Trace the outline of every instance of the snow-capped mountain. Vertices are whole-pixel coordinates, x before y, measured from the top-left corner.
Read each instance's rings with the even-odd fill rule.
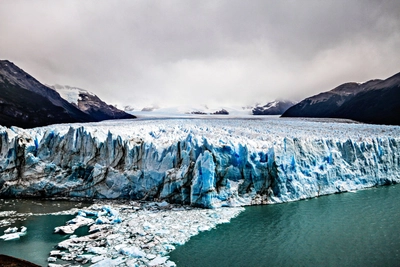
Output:
[[[86,90],[77,87],[73,87],[66,85],[64,86],[55,84],[57,85],[48,86],[53,89],[59,93],[63,98],[80,109],[80,110],[89,115],[97,120],[119,119],[123,119],[136,118],[134,116],[116,108],[115,106],[109,105],[103,101],[96,95]]]
[[[255,107],[252,111],[253,115],[280,115],[282,114],[288,109],[292,106],[296,104],[296,102],[275,100],[275,101],[267,103],[267,104],[263,106],[259,106]]]
[[[0,60],[0,125],[6,126],[33,127],[57,123],[80,122],[84,122],[95,121],[91,117],[66,101],[56,92],[42,84],[30,75],[8,60]]]
[[[330,91],[324,92],[314,96],[305,99],[287,110],[282,116],[285,117],[317,117],[340,118],[345,118],[368,123],[383,124],[389,124],[400,125],[400,73],[395,75],[384,80],[373,80],[363,83],[346,83],[339,86]]]

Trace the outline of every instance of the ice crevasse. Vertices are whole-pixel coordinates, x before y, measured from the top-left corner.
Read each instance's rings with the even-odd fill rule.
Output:
[[[26,130],[14,127],[10,128],[0,127],[0,197],[77,197],[114,199],[121,198],[151,200],[157,199],[203,207],[236,206],[286,202],[381,185],[400,182],[400,127],[361,124],[317,122],[297,119],[253,120],[176,120],[115,121],[87,124],[56,125]]]

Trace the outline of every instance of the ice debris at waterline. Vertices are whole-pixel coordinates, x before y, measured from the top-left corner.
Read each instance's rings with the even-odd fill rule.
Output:
[[[0,196],[7,197],[55,196],[100,198],[155,199],[204,207],[234,206],[291,201],[392,183],[400,182],[400,126],[389,126],[291,119],[247,120],[241,119],[197,119],[193,120],[175,119],[174,120],[110,121],[95,123],[50,126],[26,130],[0,127]]]
[[[18,227],[10,227],[5,230],[4,231],[4,235],[0,236],[0,239],[2,239],[5,241],[13,240],[18,239],[22,236],[26,235],[27,231],[27,228],[24,226],[23,225],[18,233]]]
[[[54,232],[73,234],[76,229],[83,226],[89,226],[89,231],[87,235],[78,237],[74,235],[58,244],[56,250],[51,251],[48,260],[49,266],[53,266],[58,260],[71,261],[82,264],[91,263],[93,267],[110,266],[176,266],[173,262],[168,260],[168,253],[175,249],[175,245],[181,245],[188,241],[190,237],[196,235],[200,232],[210,230],[218,224],[229,222],[231,218],[235,217],[245,209],[240,207],[232,208],[200,209],[187,206],[173,205],[166,202],[149,202],[141,203],[133,201],[121,202],[119,203],[108,201],[104,203],[97,203],[87,208],[80,210],[75,218],[67,222],[65,226],[56,227]]]

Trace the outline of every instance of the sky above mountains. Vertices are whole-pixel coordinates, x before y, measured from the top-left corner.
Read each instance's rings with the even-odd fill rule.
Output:
[[[116,104],[120,107],[127,105],[140,108],[151,105],[166,106],[198,104],[219,105],[251,105],[255,103],[266,103],[277,98],[282,99],[298,100],[333,88],[342,83],[350,81],[362,82],[376,78],[384,79],[400,71],[400,1],[342,0],[272,1],[257,0],[247,1],[228,0],[214,1],[175,0],[161,1],[146,0],[138,1],[59,0],[55,1],[3,0],[0,9],[0,58],[10,60],[43,83],[50,84],[64,84],[84,88],[96,94],[107,102]]]

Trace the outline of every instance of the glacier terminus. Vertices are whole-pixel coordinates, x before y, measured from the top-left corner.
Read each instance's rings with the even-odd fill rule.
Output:
[[[0,197],[75,197],[113,199],[159,200],[208,208],[276,203],[286,202],[400,182],[400,126],[391,126],[360,124],[347,121],[279,118],[257,119],[164,119],[109,121],[93,123],[60,124],[30,129],[0,127]]]

